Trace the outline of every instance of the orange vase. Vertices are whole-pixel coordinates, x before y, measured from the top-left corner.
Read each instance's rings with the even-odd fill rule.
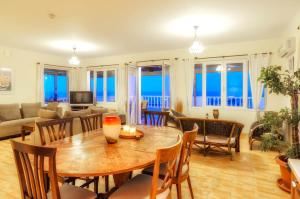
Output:
[[[109,144],[115,143],[118,141],[121,129],[121,119],[117,116],[106,116],[103,120],[103,133],[106,139]]]

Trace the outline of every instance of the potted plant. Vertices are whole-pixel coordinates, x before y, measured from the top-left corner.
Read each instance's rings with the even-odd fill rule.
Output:
[[[288,158],[293,158],[300,159],[299,131],[298,126],[299,120],[298,101],[298,97],[300,90],[300,69],[292,73],[287,70],[283,71],[281,66],[267,66],[269,67],[262,68],[260,77],[257,79],[260,81],[269,89],[269,93],[281,94],[285,96],[289,96],[290,100],[291,106],[280,111],[275,119],[279,124],[285,121],[291,126],[292,140],[291,145],[287,149],[284,155],[280,155],[276,158],[276,162],[280,165],[281,177],[277,182],[280,188],[284,189],[286,191],[290,191],[290,171],[287,162]],[[273,147],[276,145],[281,146],[280,137],[274,136],[277,132],[273,130],[281,126],[279,125],[276,127],[272,122],[271,126],[272,132],[268,135],[264,135],[262,145],[269,143],[273,143]],[[271,148],[264,148],[268,150]],[[268,125],[268,123],[265,124]]]

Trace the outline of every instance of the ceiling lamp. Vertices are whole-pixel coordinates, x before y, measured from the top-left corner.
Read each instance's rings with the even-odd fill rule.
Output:
[[[198,26],[194,26],[194,30],[195,32],[194,37],[194,41],[190,48],[189,47],[189,52],[192,54],[199,54],[203,52],[204,50],[204,46],[199,42],[198,38],[197,29],[198,31]]]
[[[79,59],[76,55],[76,47],[74,47],[73,50],[73,55],[69,60],[69,64],[72,65],[76,65],[76,66],[80,64],[80,60]]]

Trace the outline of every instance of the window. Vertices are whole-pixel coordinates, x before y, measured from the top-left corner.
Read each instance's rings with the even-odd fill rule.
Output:
[[[220,106],[221,104],[221,65],[215,64],[210,64],[206,65],[206,105],[209,106]]]
[[[202,75],[203,71],[202,70],[202,64],[195,64],[194,69],[194,79],[193,86],[194,84],[193,91],[193,95],[192,102],[193,106],[202,106],[203,101],[202,98],[202,82],[203,84]]]
[[[115,102],[115,81],[116,83],[115,78],[115,71],[113,70],[109,71],[107,71],[106,86],[107,89],[106,90],[107,102]]]
[[[96,98],[97,102],[115,102],[116,100],[116,70],[114,69],[112,70],[102,70],[92,71],[88,71],[88,76],[89,80],[88,82],[90,91],[96,92]],[[94,77],[96,77],[96,80],[94,80]]]
[[[104,91],[103,93],[104,89],[104,71],[97,71],[96,87],[96,98],[97,102],[103,102],[104,100]]]
[[[45,102],[64,102],[68,101],[68,78],[67,71],[63,70],[49,69],[45,69],[44,72],[44,94]]]
[[[242,107],[250,109],[253,109],[253,103],[251,86],[250,81],[250,74],[247,69],[248,69],[247,62],[246,60],[237,60],[233,61],[213,62],[208,62],[196,63],[194,66],[194,77],[192,97],[192,107],[201,107],[205,106],[208,107],[212,106],[233,107]],[[265,90],[264,88],[262,95],[261,101],[259,103],[259,107],[262,111],[265,106]]]
[[[229,63],[231,64],[227,64],[226,69],[227,70],[226,75],[226,105],[229,106],[239,107],[243,107],[243,63]]]

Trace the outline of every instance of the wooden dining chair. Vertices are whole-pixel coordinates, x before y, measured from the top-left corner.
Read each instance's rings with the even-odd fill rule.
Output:
[[[93,114],[82,116],[80,116],[80,119],[82,128],[82,132],[86,132],[96,130],[102,128],[102,114],[96,113],[98,114]],[[105,180],[105,191],[108,192],[109,190],[109,176],[104,176]],[[95,177],[94,179],[96,182],[97,178],[99,182],[99,177]],[[96,184],[95,186],[97,186]]]
[[[177,161],[176,166],[176,174],[173,179],[171,183],[176,184],[177,192],[177,197],[178,199],[182,199],[181,183],[187,180],[189,189],[191,196],[192,199],[194,199],[194,197],[190,178],[189,173],[189,169],[190,159],[192,151],[192,148],[197,135],[198,129],[198,125],[194,124],[193,130],[184,132],[181,150],[179,158]],[[167,168],[165,164],[161,164],[160,167],[160,172],[159,174],[160,178],[164,179],[166,174],[166,168]],[[143,174],[152,175],[153,175],[153,171],[154,167],[153,166],[147,168],[142,171]]]
[[[42,145],[46,145],[48,143],[64,139],[66,137],[73,136],[73,118],[66,118],[62,119],[50,120],[38,122],[36,123],[38,127],[40,135],[40,137]],[[99,177],[94,178],[96,179],[80,178],[80,179],[85,181],[86,182],[80,186],[83,187],[87,187],[92,183],[94,183],[94,189],[95,193],[98,193],[98,187]],[[59,181],[62,183],[71,183],[75,186],[75,180],[79,178],[71,177],[66,178],[64,177],[60,177],[59,175]]]
[[[41,141],[41,144],[44,145],[48,142],[53,142],[55,141],[65,139],[63,138],[68,137],[73,135],[73,118],[66,118],[62,119],[57,119],[53,120],[41,121],[36,123],[39,130],[40,137]]]
[[[80,116],[81,125],[82,129],[82,132],[92,131],[98,129],[102,128],[102,114],[96,113],[98,114],[93,114],[82,116]]]
[[[96,199],[96,194],[88,190],[66,184],[61,187],[58,186],[58,183],[56,169],[56,148],[36,146],[26,144],[17,142],[12,140],[11,144],[17,169],[22,199],[59,199],[63,198],[82,199]],[[47,179],[45,175],[47,171],[50,181],[51,189],[48,193],[47,185],[46,181]],[[49,164],[47,165],[48,171],[45,170],[45,164]]]
[[[173,177],[177,174],[175,174],[176,161],[180,151],[182,139],[180,135],[177,143],[170,147],[159,149],[156,152],[156,158],[154,166],[154,171],[153,176],[148,175],[144,174],[140,174],[134,177],[123,185],[108,198],[112,199],[139,199],[144,198],[155,199],[157,198],[162,199],[166,199],[170,197]],[[162,163],[166,163],[166,170],[165,177],[162,179],[159,178],[160,166]]]
[[[144,112],[144,123],[145,125],[158,126],[167,126],[168,119],[169,115],[169,112],[167,111],[151,111],[147,110],[145,111]]]

